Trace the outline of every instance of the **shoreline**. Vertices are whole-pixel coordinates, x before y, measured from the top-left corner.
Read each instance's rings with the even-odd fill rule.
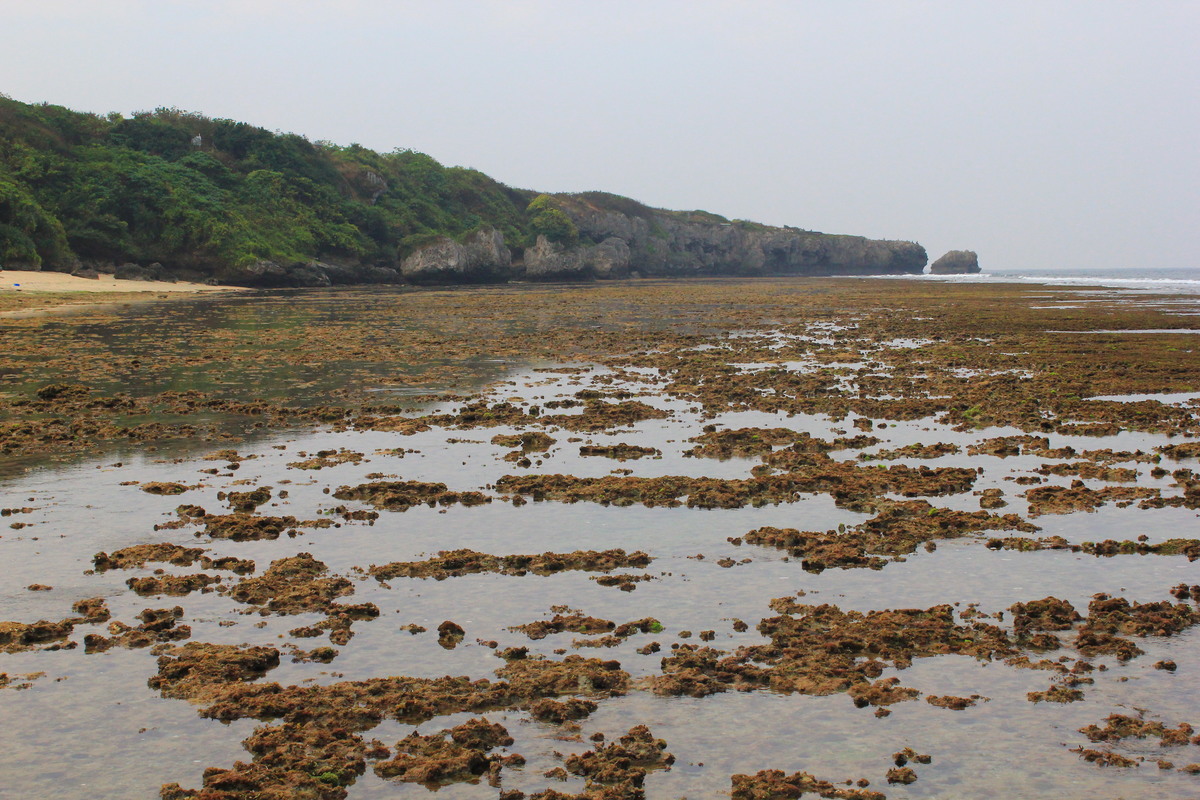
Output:
[[[0,269],[0,292],[16,291],[25,292],[75,292],[90,293],[113,292],[203,293],[218,291],[250,291],[242,287],[222,286],[185,282],[170,283],[158,281],[118,280],[108,275],[95,279],[83,278],[60,272]]]
[[[167,300],[190,299],[200,296],[242,295],[265,291],[261,288],[180,282],[117,280],[111,276],[89,279],[58,272],[0,269],[0,319],[11,320],[116,309],[122,306]],[[733,276],[697,276],[689,278],[624,279],[583,282],[582,286],[595,287],[637,283],[650,284],[684,282],[697,284],[784,279],[911,281],[916,284],[956,286],[963,285],[1053,289],[1067,291],[1105,289],[1128,293],[1132,296],[1177,295],[1187,296],[1194,293],[1172,291],[1156,284],[1172,281],[1150,280],[1147,285],[1129,286],[1129,279],[1093,275],[1086,284],[1054,275],[930,275],[926,273],[910,275],[800,276],[760,276],[753,278]],[[544,288],[582,285],[577,282],[509,282],[493,284],[406,284],[410,290],[452,291],[456,289],[503,288],[538,286]],[[365,290],[382,284],[361,284],[324,289]]]
[[[242,293],[255,291],[244,287],[179,282],[171,283],[152,281],[118,280],[110,276],[103,276],[97,279],[82,278],[63,273],[38,271],[0,270],[0,318],[26,318],[40,316],[68,307],[73,309],[105,307],[120,303],[148,302],[161,299],[174,299],[201,295]]]

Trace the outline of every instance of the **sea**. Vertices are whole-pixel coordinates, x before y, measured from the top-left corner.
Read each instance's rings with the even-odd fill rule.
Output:
[[[1147,293],[1200,294],[1200,267],[1170,268],[1130,268],[1089,268],[997,269],[970,275],[921,275],[918,279],[959,283],[1023,283],[1089,287],[1106,287]]]

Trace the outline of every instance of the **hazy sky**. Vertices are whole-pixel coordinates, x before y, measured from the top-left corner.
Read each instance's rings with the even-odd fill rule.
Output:
[[[104,0],[0,0],[0,91],[24,102],[46,101],[81,110],[130,112],[165,105],[377,150],[415,148],[447,164],[475,167],[510,185],[549,191],[609,190],[665,208],[702,208],[734,217],[825,231],[920,241],[934,259],[948,248],[976,249],[984,268],[1200,266],[1200,2],[1007,0],[767,2],[510,0],[506,1],[304,0]]]

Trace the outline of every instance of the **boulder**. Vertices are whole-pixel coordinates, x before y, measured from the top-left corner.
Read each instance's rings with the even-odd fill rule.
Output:
[[[403,282],[403,278],[399,271],[393,268],[376,266],[368,266],[363,269],[362,275],[365,282],[375,284],[395,284]]]
[[[156,279],[155,273],[150,267],[140,265],[132,262],[128,262],[118,266],[114,274],[114,278],[118,280],[145,281],[152,281]]]
[[[171,283],[175,283],[177,279],[174,274],[159,262],[153,262],[147,268],[153,276],[153,280]]]
[[[118,280],[153,281],[158,281],[174,283],[177,279],[168,269],[158,262],[154,262],[148,265],[140,265],[132,262],[128,262],[117,267],[114,273],[113,277]]]
[[[290,267],[287,272],[288,282],[292,285],[309,288],[318,287],[327,287],[331,285],[330,276],[318,265],[314,263],[297,265]]]
[[[948,252],[931,264],[930,269],[930,274],[963,274],[980,273],[980,269],[976,252],[967,250],[953,250]]]
[[[287,276],[287,270],[284,266],[269,260],[260,260],[247,265],[228,268],[216,277],[223,283],[239,286],[283,286],[288,285]]]
[[[117,267],[114,263],[106,261],[85,261],[80,263],[77,271],[93,271],[100,275],[106,275],[111,277],[114,273]]]
[[[319,261],[311,261],[308,266],[322,272],[328,277],[329,285],[348,285],[392,283],[402,282],[402,278],[396,269],[362,264]]]

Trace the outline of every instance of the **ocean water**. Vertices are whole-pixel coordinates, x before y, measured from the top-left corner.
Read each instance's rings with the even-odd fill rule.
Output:
[[[922,275],[918,279],[961,283],[1027,283],[1060,286],[1105,287],[1144,293],[1200,294],[1200,267],[1176,268],[1143,268],[1132,267],[1117,269],[1079,268],[1033,269],[997,269],[970,275]]]

